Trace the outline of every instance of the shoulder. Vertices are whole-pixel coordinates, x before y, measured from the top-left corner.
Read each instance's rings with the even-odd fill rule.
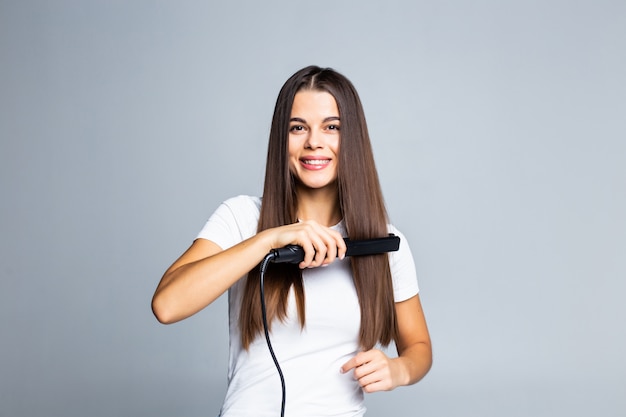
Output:
[[[223,249],[230,247],[237,243],[250,237],[256,233],[260,210],[261,198],[244,195],[240,195],[223,201],[210,217],[197,237],[213,241]]]
[[[260,214],[261,200],[260,198],[246,195],[241,195],[229,198],[220,204],[211,217],[212,218],[217,218],[228,219],[237,223],[242,222],[247,222],[251,220],[257,222]]]
[[[232,197],[224,201],[222,204],[232,209],[241,210],[249,210],[259,212],[261,205],[261,199],[260,197],[245,195],[237,195],[239,196]]]
[[[238,196],[232,197],[222,202],[216,211],[216,213],[226,214],[233,217],[231,218],[238,223],[252,221],[256,224],[260,215],[261,199],[257,197],[245,195],[240,195]]]

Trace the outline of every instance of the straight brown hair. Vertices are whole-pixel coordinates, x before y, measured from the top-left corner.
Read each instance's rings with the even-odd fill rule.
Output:
[[[292,106],[295,94],[302,90],[326,91],[335,98],[341,121],[341,134],[337,181],[341,213],[349,239],[366,239],[386,236],[388,219],[376,168],[362,105],[355,88],[347,78],[332,69],[309,66],[293,74],[283,86],[278,96],[273,116],[269,140],[264,188],[258,227],[259,231],[296,222],[296,193],[295,180],[288,167],[288,132]],[[360,306],[361,318],[359,341],[362,348],[370,349],[378,343],[386,346],[398,335],[391,274],[387,254],[350,258],[354,282]],[[293,285],[300,325],[305,326],[305,298],[301,272],[297,265],[285,264],[272,264],[265,275],[265,291],[268,322],[285,319],[289,291]],[[239,323],[243,348],[247,349],[251,343],[262,331],[261,305],[259,297],[260,271],[258,266],[248,274],[242,301]]]

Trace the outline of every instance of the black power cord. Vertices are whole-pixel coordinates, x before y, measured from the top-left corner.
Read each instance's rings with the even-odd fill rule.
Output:
[[[284,413],[286,400],[286,389],[284,377],[280,366],[273,349],[270,339],[267,318],[265,298],[264,287],[264,277],[267,267],[276,257],[276,253],[273,251],[266,255],[260,265],[260,294],[261,300],[262,318],[266,342],[280,378],[282,391],[281,410],[280,416],[284,417]]]
[[[269,327],[267,322],[267,318],[264,287],[264,277],[269,263],[298,263],[304,260],[305,253],[303,248],[297,245],[290,245],[277,249],[273,249],[265,256],[260,265],[260,291],[262,314],[262,319],[267,345],[276,368],[280,377],[282,390],[281,413],[281,417],[284,417],[284,413],[286,400],[286,390],[284,378],[282,371],[273,349],[269,335]],[[400,238],[392,233],[385,237],[363,240],[354,240],[344,239],[346,244],[346,256],[361,256],[372,255],[399,250]]]

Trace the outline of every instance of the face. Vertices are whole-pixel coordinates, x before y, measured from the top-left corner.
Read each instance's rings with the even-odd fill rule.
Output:
[[[340,121],[338,108],[334,97],[325,91],[304,90],[297,93],[294,98],[290,119],[288,145],[290,170],[297,180],[300,186],[312,189],[322,189],[336,186],[339,147],[340,143]]]

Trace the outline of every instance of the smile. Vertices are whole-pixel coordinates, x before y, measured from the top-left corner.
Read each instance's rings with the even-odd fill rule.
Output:
[[[327,165],[330,163],[330,159],[301,159],[301,162],[306,165],[310,165],[321,166]]]

